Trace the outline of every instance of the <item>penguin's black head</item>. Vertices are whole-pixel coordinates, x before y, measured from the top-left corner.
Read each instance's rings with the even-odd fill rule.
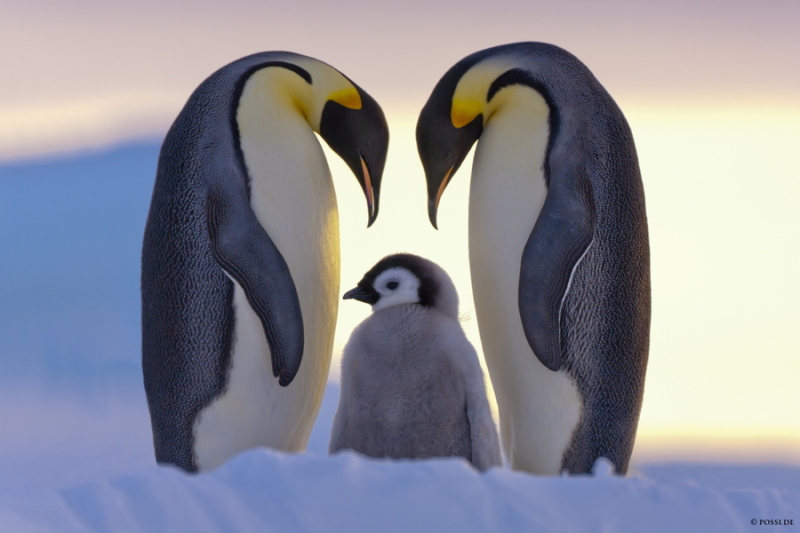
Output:
[[[476,61],[468,58],[457,64],[447,72],[435,87],[419,116],[416,130],[417,146],[426,177],[428,193],[428,209],[430,222],[437,229],[436,218],[440,199],[447,185],[483,131],[483,114],[461,113],[454,103],[453,97],[458,83],[463,75]]]
[[[343,299],[354,299],[371,304],[375,312],[395,305],[414,304],[435,308],[449,315],[457,314],[458,301],[454,286],[448,275],[438,265],[424,258],[411,254],[394,254],[384,258],[365,274],[358,286],[345,294]]]
[[[333,100],[327,100],[323,109],[320,124],[320,135],[327,143],[346,163],[358,179],[366,198],[368,206],[368,227],[372,225],[378,214],[380,186],[388,149],[389,133],[385,117],[382,110],[375,100],[358,86],[354,84],[360,98],[360,107],[348,106]]]

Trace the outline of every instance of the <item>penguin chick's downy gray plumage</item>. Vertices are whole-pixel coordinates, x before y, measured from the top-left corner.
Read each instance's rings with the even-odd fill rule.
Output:
[[[464,457],[480,470],[501,464],[499,441],[488,403],[482,373],[475,350],[467,339],[458,321],[458,296],[450,277],[435,263],[412,254],[395,254],[382,259],[366,274],[357,287],[343,295],[372,305],[373,313],[355,329],[345,348],[342,362],[341,395],[333,426],[330,451],[351,449],[371,457],[420,458],[455,456]]]

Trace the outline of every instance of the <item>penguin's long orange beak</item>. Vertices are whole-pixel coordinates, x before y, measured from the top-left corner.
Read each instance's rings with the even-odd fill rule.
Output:
[[[363,157],[360,158],[364,182],[364,190],[368,206],[368,228],[373,224],[377,217],[377,212],[375,199],[375,195],[371,175],[367,164]]]
[[[451,178],[454,167],[451,166],[446,173],[441,182],[435,197],[429,198],[429,204],[428,209],[429,215],[429,219],[434,228],[438,230],[437,220],[438,207],[442,196]]]

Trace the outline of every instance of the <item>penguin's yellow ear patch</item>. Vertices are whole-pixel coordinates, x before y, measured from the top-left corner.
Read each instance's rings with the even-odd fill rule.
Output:
[[[483,106],[480,102],[471,100],[458,100],[454,99],[451,110],[451,120],[455,128],[460,128],[472,122],[482,111]]]
[[[361,109],[362,105],[360,94],[358,92],[355,88],[350,88],[338,91],[337,91],[329,95],[328,100],[331,100],[347,108],[356,110]]]

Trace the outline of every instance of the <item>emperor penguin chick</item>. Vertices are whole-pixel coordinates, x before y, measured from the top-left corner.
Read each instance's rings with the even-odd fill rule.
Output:
[[[344,298],[358,300],[372,305],[373,313],[356,328],[345,347],[342,364],[340,403],[333,424],[330,452],[351,449],[371,457],[408,458],[424,458],[454,456],[464,457],[480,470],[501,464],[499,441],[488,403],[482,373],[475,350],[466,337],[458,321],[458,298],[453,282],[443,269],[429,260],[410,254],[394,254],[380,260]]]

